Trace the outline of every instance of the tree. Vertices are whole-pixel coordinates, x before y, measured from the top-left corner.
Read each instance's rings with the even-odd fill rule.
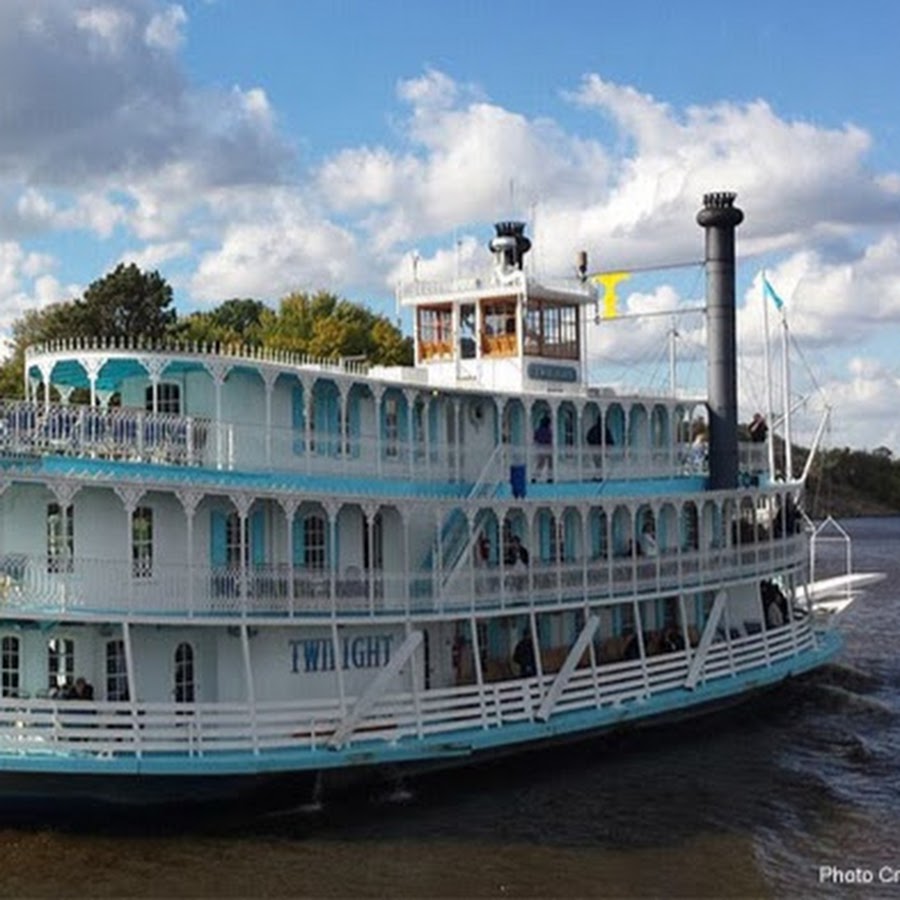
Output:
[[[320,292],[314,295],[306,293],[293,293],[282,299],[277,314],[261,316],[260,333],[263,346],[307,354],[321,358],[364,357],[369,363],[396,365],[413,363],[413,344],[385,317],[377,314],[361,305],[353,303],[326,292]]]
[[[180,319],[172,330],[172,334],[180,341],[191,343],[214,343],[243,344],[255,347],[261,343],[261,323],[271,311],[261,301],[250,299],[239,299],[235,298],[226,301],[218,307],[209,311],[198,311]]]
[[[38,310],[28,310],[21,319],[16,320],[12,327],[12,353],[0,366],[0,396],[11,398],[24,396],[24,385],[23,374],[25,363],[25,351],[27,347],[66,338],[77,332],[77,315],[74,301],[53,304]]]
[[[120,263],[115,270],[90,285],[80,300],[75,300],[75,332],[70,332],[81,336],[109,338],[125,337],[158,340],[165,338],[176,323],[176,312],[171,307],[173,296],[172,289],[156,270],[145,274],[133,263],[127,265]]]

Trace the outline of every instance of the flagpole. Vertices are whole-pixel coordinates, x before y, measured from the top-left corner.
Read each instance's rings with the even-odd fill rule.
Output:
[[[791,426],[792,416],[790,406],[790,384],[788,327],[785,313],[782,308],[781,313],[782,335],[782,356],[785,421],[784,439],[785,443],[785,482],[792,480],[792,431]]]
[[[770,478],[774,478],[775,470],[774,443],[774,412],[773,389],[771,373],[770,342],[770,334],[768,312],[768,300],[765,289],[766,278],[764,269],[762,273],[761,290],[764,334],[763,338],[764,350],[765,379],[767,408],[766,413],[766,419],[769,425],[767,440],[768,466]]]

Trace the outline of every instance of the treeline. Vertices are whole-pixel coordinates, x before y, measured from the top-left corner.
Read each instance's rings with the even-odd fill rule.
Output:
[[[838,518],[869,515],[891,515],[900,513],[900,461],[893,458],[891,451],[883,447],[871,452],[846,448],[820,450],[815,457],[808,479],[806,507],[809,514],[817,520],[831,514]],[[808,454],[802,450],[798,452],[800,466]]]
[[[23,377],[24,355],[26,346],[75,337],[100,338],[142,338],[159,342],[262,346],[324,358],[357,358],[373,364],[398,365],[413,363],[413,343],[387,317],[327,292],[294,292],[281,299],[276,310],[255,299],[233,298],[212,309],[179,316],[174,308],[172,287],[155,271],[146,273],[133,264],[122,265],[90,285],[81,297],[28,312],[12,326],[13,353],[0,367],[0,397],[21,397],[24,390]]]

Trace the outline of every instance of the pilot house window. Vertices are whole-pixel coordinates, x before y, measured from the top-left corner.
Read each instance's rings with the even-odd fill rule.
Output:
[[[525,338],[525,353],[529,355],[563,359],[579,359],[578,308],[574,305],[534,301],[530,301],[526,313]]]
[[[517,351],[517,345],[516,312],[517,306],[515,298],[494,301],[484,302],[482,306],[483,327],[482,348],[483,354],[487,356],[506,356],[515,355]]]
[[[418,334],[420,355],[422,359],[438,356],[449,356],[452,352],[453,331],[452,326],[452,310],[449,304],[441,307],[422,307],[418,309]]]

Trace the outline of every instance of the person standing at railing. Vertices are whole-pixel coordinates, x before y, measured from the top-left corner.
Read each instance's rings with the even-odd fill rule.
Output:
[[[527,629],[522,632],[522,637],[515,647],[513,655],[513,661],[518,668],[520,677],[533,677],[536,673],[536,665],[534,645],[532,639]]]
[[[750,438],[753,443],[764,443],[768,434],[768,427],[764,417],[757,411],[754,415],[749,427],[749,432]]]
[[[592,460],[598,480],[602,472],[602,466],[603,460],[600,448],[602,444],[602,429],[599,417],[591,426],[586,435],[586,442],[590,447],[595,448],[592,452]]]
[[[546,470],[547,480],[552,482],[553,478],[552,459],[552,431],[550,415],[544,415],[534,433],[534,442],[537,447],[535,479],[539,479]]]

